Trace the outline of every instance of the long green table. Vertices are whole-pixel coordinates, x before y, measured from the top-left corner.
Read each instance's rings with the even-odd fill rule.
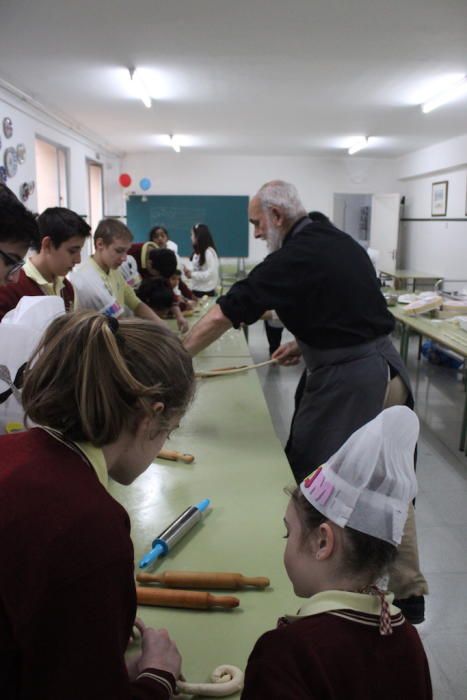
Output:
[[[246,373],[198,380],[196,399],[166,448],[195,454],[195,462],[189,465],[158,460],[129,488],[112,483],[111,492],[130,514],[136,562],[150,548],[152,540],[187,507],[206,497],[212,499],[212,510],[154,569],[160,572],[166,570],[231,571],[253,576],[268,576],[272,586],[264,591],[253,589],[218,593],[238,596],[241,605],[232,611],[214,610],[209,611],[140,607],[138,613],[148,625],[167,628],[183,655],[183,673],[189,681],[206,681],[217,664],[230,663],[244,669],[249,654],[257,638],[266,630],[275,627],[277,618],[285,612],[294,613],[301,603],[294,595],[282,565],[284,527],[282,521],[287,502],[283,487],[294,482],[292,474],[273,428],[256,371]],[[243,332],[232,330],[194,359],[195,369],[210,369],[228,364],[245,364],[250,358]]]
[[[420,338],[425,337],[432,339],[437,343],[453,351],[465,359],[467,358],[467,333],[447,321],[435,319],[423,315],[413,316],[406,314],[404,305],[399,304],[389,308],[393,316],[401,324],[400,353],[402,358],[407,365],[409,342],[411,333],[417,334]],[[467,452],[467,390],[466,393],[462,420],[459,450]]]

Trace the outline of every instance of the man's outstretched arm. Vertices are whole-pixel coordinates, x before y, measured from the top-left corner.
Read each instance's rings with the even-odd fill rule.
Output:
[[[223,313],[219,305],[215,304],[213,308],[194,325],[183,341],[184,346],[191,355],[194,356],[212,343],[231,327],[232,323]]]

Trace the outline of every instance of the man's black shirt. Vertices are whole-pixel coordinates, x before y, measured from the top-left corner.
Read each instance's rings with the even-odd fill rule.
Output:
[[[329,224],[307,222],[303,220],[297,222],[285,238],[282,247],[254,268],[247,278],[234,284],[227,294],[217,299],[222,311],[237,328],[242,323],[252,324],[257,321],[266,310],[274,309],[288,330],[309,346],[322,349],[346,347],[370,341],[390,333],[394,327],[394,320],[381,293],[374,268],[366,252],[352,237]]]

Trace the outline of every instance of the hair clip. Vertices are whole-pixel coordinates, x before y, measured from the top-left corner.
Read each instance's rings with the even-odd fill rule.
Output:
[[[111,316],[109,317],[108,318],[108,324],[110,329],[114,335],[116,335],[119,329],[119,322],[116,317]]]

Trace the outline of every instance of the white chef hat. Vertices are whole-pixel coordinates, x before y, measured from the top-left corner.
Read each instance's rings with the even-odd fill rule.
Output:
[[[385,410],[350,436],[341,448],[328,460],[305,479],[300,485],[301,491],[310,504],[330,520],[341,527],[347,526],[395,545],[400,544],[409,506],[418,491],[414,469],[414,451],[419,432],[419,422],[414,412],[403,406],[395,406]]]

